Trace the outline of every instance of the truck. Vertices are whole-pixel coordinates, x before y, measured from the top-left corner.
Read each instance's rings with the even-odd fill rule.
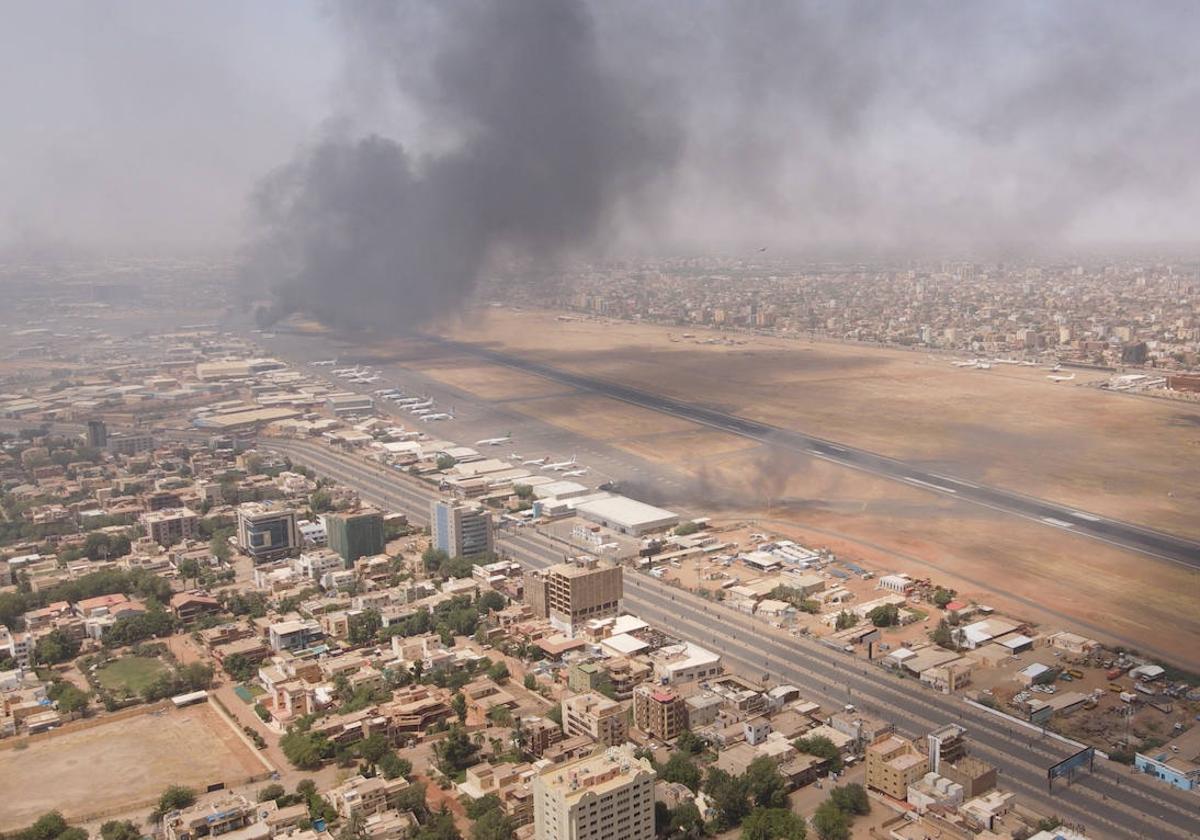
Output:
[[[1141,682],[1137,682],[1134,686],[1135,691],[1136,691],[1149,696],[1153,696],[1157,693],[1155,689]]]
[[[1106,672],[1106,678],[1111,681],[1117,679],[1122,676],[1124,672],[1123,669],[1114,667]]]
[[[1137,695],[1132,692],[1122,691],[1119,696],[1121,701],[1128,704],[1133,703],[1137,699]]]

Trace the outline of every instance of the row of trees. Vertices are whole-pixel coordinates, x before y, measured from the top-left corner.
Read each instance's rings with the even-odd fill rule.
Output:
[[[141,569],[126,570],[113,568],[96,571],[34,592],[0,592],[0,622],[12,629],[20,629],[22,616],[27,611],[40,608],[54,602],[65,601],[72,603],[88,598],[117,593],[130,594],[147,601],[163,604],[169,601],[172,591],[169,581],[151,572]]]

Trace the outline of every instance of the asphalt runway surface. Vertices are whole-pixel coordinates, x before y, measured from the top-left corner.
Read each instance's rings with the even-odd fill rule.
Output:
[[[781,428],[606,380],[577,374],[537,362],[468,343],[433,339],[446,348],[578,389],[683,419],[773,446],[785,448],[922,489],[1027,519],[1048,527],[1069,531],[1141,554],[1193,568],[1200,568],[1200,542],[1007,490],[975,483],[942,473],[929,472],[906,462],[790,429]]]
[[[748,616],[633,572],[626,573],[623,606],[629,611],[674,635],[721,653],[727,667],[749,678],[792,684],[830,709],[852,702],[858,709],[894,723],[902,736],[919,737],[948,722],[965,726],[972,753],[1000,770],[1000,785],[1037,810],[1086,826],[1090,837],[1183,838],[1200,836],[1200,804],[1195,797],[1132,773],[1129,768],[1097,758],[1095,773],[1082,772],[1071,782],[1057,781],[1052,793],[1047,790],[1046,768],[1077,751],[1077,747],[1048,738],[1018,721],[1002,718],[966,703],[959,697],[938,694],[910,679],[901,679],[864,659],[835,650],[810,639],[797,638]],[[294,460],[357,490],[365,501],[408,514],[415,524],[426,524],[434,489],[407,475],[308,442],[264,440],[260,443],[283,452]],[[541,569],[578,552],[531,528],[499,531],[498,544],[517,561]]]

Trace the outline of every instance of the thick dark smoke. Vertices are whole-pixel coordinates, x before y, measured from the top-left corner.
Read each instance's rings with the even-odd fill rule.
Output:
[[[589,15],[581,3],[559,0],[510,0],[491,2],[438,4],[434,28],[443,39],[427,57],[414,56],[412,21],[393,4],[348,4],[340,8],[353,43],[369,53],[361,63],[386,72],[406,97],[437,113],[439,125],[450,128],[446,148],[417,158],[395,140],[376,134],[359,138],[330,137],[269,177],[254,197],[263,232],[251,248],[250,273],[274,281],[277,306],[264,321],[295,311],[309,312],[332,326],[404,329],[461,306],[488,257],[504,251],[549,259],[601,235],[619,210],[640,205],[642,196],[677,160],[678,136],[665,108],[648,108],[602,64]]]

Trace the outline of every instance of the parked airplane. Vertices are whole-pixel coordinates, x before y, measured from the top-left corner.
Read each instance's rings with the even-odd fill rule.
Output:
[[[519,461],[523,459],[522,455],[514,452],[508,456],[510,460]]]
[[[421,408],[412,409],[411,413],[419,416],[429,414],[433,411],[429,408],[423,407]]]
[[[1067,375],[1059,375],[1051,374],[1046,377],[1053,382],[1064,382],[1071,381],[1075,378],[1075,374],[1073,373]]]
[[[546,469],[559,472],[567,470],[574,466],[576,462],[576,457],[573,455],[569,461],[558,462],[545,464],[543,468]]]
[[[546,464],[547,458],[543,456],[542,458],[532,459],[523,461],[522,464],[524,466],[542,466]]]
[[[497,446],[511,442],[511,434],[506,434],[505,436],[501,437],[482,439],[475,443],[476,446]]]
[[[421,421],[436,421],[453,419],[453,415],[444,412],[442,413],[437,413],[427,414],[421,417]]]
[[[960,368],[975,367],[979,363],[979,359],[970,359],[972,360],[954,362],[953,365]]]
[[[311,366],[322,367],[331,367],[337,363],[337,359],[333,359],[329,360],[323,360],[311,362]]]
[[[562,473],[564,477],[580,477],[584,476],[588,473],[589,469],[585,467],[583,468]]]
[[[427,399],[427,400],[410,405],[408,410],[415,412],[415,410],[426,409],[431,408],[434,404],[434,399]]]
[[[407,397],[396,400],[397,405],[401,407],[415,406],[424,401],[419,397]]]

